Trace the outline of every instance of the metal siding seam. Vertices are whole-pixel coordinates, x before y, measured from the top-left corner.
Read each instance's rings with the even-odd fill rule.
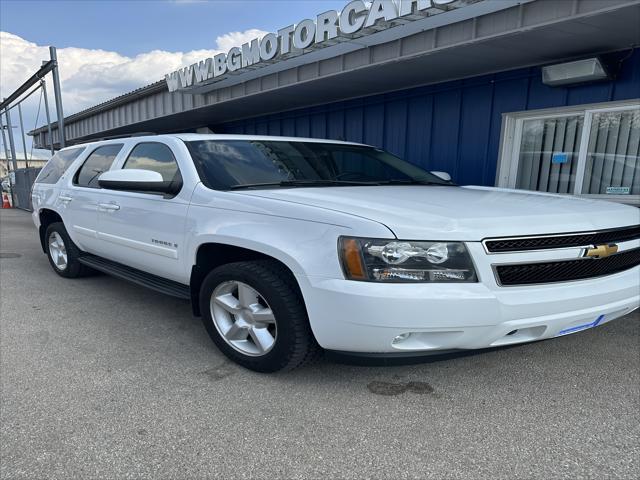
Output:
[[[614,95],[614,87],[616,82],[614,81],[609,83],[609,89],[608,100],[609,102],[613,101]]]
[[[429,155],[427,160],[427,164],[426,166],[428,170],[431,165],[433,156],[433,147],[435,142],[433,142],[434,124],[434,118],[435,102],[434,95],[430,93],[430,104],[429,137],[430,141],[429,150]]]
[[[461,145],[462,135],[463,115],[464,93],[464,88],[465,87],[461,86],[459,92],[458,119],[458,130],[456,146],[456,152],[454,169],[451,175],[455,178],[459,170],[461,153]]]
[[[529,76],[527,81],[526,94],[525,99],[525,103],[524,107],[526,111],[529,109],[531,90],[531,84],[532,78],[533,77]],[[531,69],[532,68],[527,69],[530,71]]]
[[[411,102],[407,100],[406,103],[404,126],[405,134],[402,154],[402,158],[406,160],[407,158],[408,142],[409,134],[408,136],[409,120],[409,113]]]
[[[382,130],[382,149],[387,150],[388,150],[387,145],[387,116],[389,112],[389,111],[388,107],[387,109],[386,98],[384,104],[383,109]]]
[[[490,80],[491,90],[491,97],[489,121],[489,127],[487,130],[487,136],[485,144],[485,149],[484,156],[481,179],[481,184],[487,184],[488,165],[488,161],[490,144],[492,133],[492,120],[494,116],[495,106],[495,91],[496,87],[495,76],[491,76],[494,77]]]
[[[325,113],[324,117],[325,123],[324,128],[325,134],[325,138],[328,138],[329,134],[329,113]]]
[[[423,127],[424,129],[424,134],[417,139],[425,138],[426,147],[423,147],[419,140],[418,142],[421,146],[419,152],[420,156],[423,160],[420,165],[427,169],[431,161],[432,136],[433,114],[433,109],[434,99],[432,94],[426,94],[421,97],[422,103],[422,111],[420,114],[424,119]]]

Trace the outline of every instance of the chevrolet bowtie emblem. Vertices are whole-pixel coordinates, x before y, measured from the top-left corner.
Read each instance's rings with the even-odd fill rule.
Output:
[[[598,245],[593,248],[587,249],[585,255],[587,257],[600,258],[604,258],[616,253],[618,250],[618,246],[614,244],[601,244],[603,245]]]

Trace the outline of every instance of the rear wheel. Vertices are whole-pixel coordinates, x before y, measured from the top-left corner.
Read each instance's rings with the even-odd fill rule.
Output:
[[[75,278],[84,275],[90,271],[89,268],[81,264],[78,260],[81,252],[69,237],[63,223],[58,222],[48,225],[45,235],[48,259],[54,271],[59,275],[66,278]]]
[[[315,341],[309,325],[307,313],[296,283],[289,271],[275,261],[264,260],[252,262],[240,262],[224,265],[212,271],[204,280],[200,294],[200,305],[204,324],[212,340],[225,355],[237,363],[251,370],[262,372],[272,372],[296,368],[317,358],[321,350]]]

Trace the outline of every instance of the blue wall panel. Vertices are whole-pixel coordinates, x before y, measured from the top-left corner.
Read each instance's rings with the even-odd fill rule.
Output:
[[[282,120],[282,130],[281,135],[286,136],[294,136],[296,135],[295,124],[295,120],[292,118],[286,118]]]
[[[473,176],[474,179],[473,184],[492,185],[495,183],[495,176],[497,165],[497,159],[499,150],[500,136],[502,121],[502,113],[509,112],[514,112],[526,110],[529,90],[528,86],[530,78],[525,77],[517,79],[505,79],[497,81],[494,85],[493,98],[493,112],[491,118],[487,119],[490,123],[490,128],[488,137],[484,145],[478,145],[479,148],[486,145],[486,154],[484,164],[484,170],[477,172],[478,176]]]
[[[269,135],[268,122],[265,121],[261,121],[256,123],[256,134],[261,135]]]
[[[345,133],[344,134],[345,126],[344,122],[345,116],[345,111],[341,109],[342,110],[333,111],[328,114],[327,123],[327,138],[337,140],[343,140]]]
[[[345,116],[344,139],[348,139],[351,141],[361,143],[363,140],[363,126],[364,112],[362,107],[358,106],[354,106],[345,110]]]
[[[406,137],[407,115],[408,101],[404,99],[402,100],[392,101],[387,104],[385,110],[385,120],[383,148],[388,151],[396,155],[404,157],[406,148]]]
[[[460,121],[460,111],[462,96],[462,89],[455,89],[441,92],[434,96],[433,113],[433,122],[432,126],[429,162],[423,166],[430,170],[448,171],[456,179],[456,171],[458,152]],[[450,140],[445,142],[433,140],[446,138]]]
[[[533,110],[538,109],[551,108],[560,105],[568,105],[567,95],[569,90],[565,89],[552,87],[545,85],[542,82],[530,81],[528,108]]]
[[[311,131],[310,136],[313,138],[327,138],[326,129],[326,115],[323,113],[316,113],[311,115]]]
[[[472,86],[465,89],[461,109],[461,119],[459,136],[459,147],[457,161],[457,168],[454,174],[457,183],[466,184],[474,183],[476,171],[485,171],[488,145],[486,145],[490,133],[491,123],[487,120],[492,118],[493,98],[493,85],[484,84],[477,86]]]
[[[212,127],[216,132],[227,133],[263,134],[337,139],[365,143],[380,147],[427,169],[449,171],[460,184],[494,185],[503,113],[640,98],[640,52],[625,51],[606,56],[605,60],[615,73],[615,79],[608,82],[554,88],[543,85],[541,81],[541,68],[535,67],[515,70],[373,96],[242,120]]]
[[[303,115],[296,118],[296,128],[295,135],[301,137],[311,137],[310,130],[310,117],[307,115]]]
[[[407,131],[406,142],[406,148],[404,158],[417,165],[426,167],[430,161],[430,150],[432,129],[433,111],[433,96],[421,96],[409,101],[406,130]]]
[[[618,80],[614,83],[614,94],[613,96],[615,100],[622,100],[630,98],[640,98],[640,56],[637,51],[633,55],[628,54],[620,58],[619,61],[623,61],[623,68],[621,68],[617,75]]]

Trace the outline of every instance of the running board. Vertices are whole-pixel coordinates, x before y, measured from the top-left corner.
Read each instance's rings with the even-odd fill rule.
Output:
[[[190,300],[191,298],[189,286],[170,280],[127,266],[96,256],[88,254],[84,254],[78,258],[79,262],[89,267],[113,276],[117,277],[162,293],[168,295],[182,299]]]

